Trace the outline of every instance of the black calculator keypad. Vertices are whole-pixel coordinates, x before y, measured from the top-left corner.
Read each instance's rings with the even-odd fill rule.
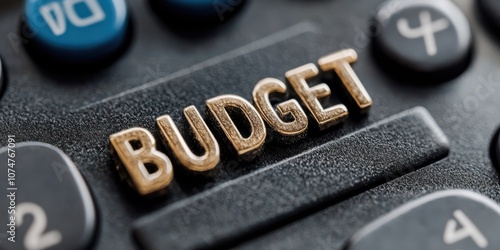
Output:
[[[187,249],[365,249],[365,242],[369,249],[409,249],[430,239],[443,242],[445,230],[450,221],[448,241],[459,249],[498,249],[496,238],[489,235],[497,231],[497,207],[489,200],[461,192],[422,202],[408,211],[409,219],[396,210],[385,226],[394,228],[395,234],[385,232],[386,227],[369,223],[405,203],[439,190],[455,188],[471,189],[500,201],[498,171],[493,168],[500,162],[500,140],[491,138],[500,125],[498,71],[500,48],[494,37],[497,18],[497,1],[427,0],[402,1],[360,0],[306,1],[302,0],[125,0],[127,18],[124,40],[114,40],[106,46],[75,56],[55,46],[41,47],[30,33],[24,9],[26,2],[57,3],[46,7],[53,14],[70,6],[84,10],[78,19],[94,18],[97,26],[99,14],[95,2],[123,2],[119,0],[1,0],[0,9],[0,147],[7,146],[7,136],[12,134],[21,142],[16,145],[19,186],[18,207],[22,216],[16,229],[16,244],[11,244],[7,230],[0,230],[0,249]],[[324,130],[318,128],[314,117],[308,117],[308,131],[296,141],[282,141],[270,127],[261,153],[251,161],[239,160],[222,136],[214,133],[221,150],[219,164],[211,171],[199,173],[186,170],[176,159],[168,145],[160,145],[161,133],[155,125],[155,118],[169,114],[194,152],[199,151],[183,113],[184,108],[194,104],[211,131],[217,126],[207,115],[206,100],[223,95],[237,95],[251,103],[253,89],[261,79],[274,78],[288,86],[286,95],[270,95],[271,107],[277,112],[277,104],[294,99],[303,104],[283,72],[311,63],[319,65],[318,58],[345,49],[352,51],[349,64],[356,79],[350,83],[361,82],[373,103],[369,112],[360,112],[353,97],[361,93],[347,89],[337,71],[320,69],[318,76],[307,80],[307,85],[321,96],[330,91],[330,96],[317,100],[325,108],[344,103],[349,113],[341,123]],[[109,135],[134,127],[143,127],[157,139],[157,150],[171,158],[175,174],[170,185],[157,196],[144,197],[136,193],[126,173],[119,171],[110,151]],[[467,216],[489,243],[462,236],[463,217],[457,209]],[[46,226],[36,246],[28,235],[35,218],[30,214],[45,215]],[[5,176],[0,172],[0,213],[4,215],[10,198]],[[0,148],[0,171],[8,161],[8,151]],[[351,237],[367,225],[372,229],[369,234]],[[420,213],[419,208],[439,215],[437,219]],[[421,233],[416,229],[425,218],[429,223]],[[482,17],[494,30],[483,30]],[[8,224],[9,217],[0,215],[0,224]],[[151,175],[155,170],[149,163],[145,170]],[[391,246],[379,246],[382,240],[392,242]],[[75,25],[70,21],[64,12],[65,24]],[[403,228],[401,221],[416,225]],[[142,147],[135,142],[130,145],[138,150]],[[306,115],[312,113],[303,105]]]

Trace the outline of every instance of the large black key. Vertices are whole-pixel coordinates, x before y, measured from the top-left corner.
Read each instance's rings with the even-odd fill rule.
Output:
[[[409,203],[399,208],[370,224],[353,236],[347,248],[349,250],[420,250],[424,249],[433,250],[455,250],[459,249],[476,250],[487,249],[496,250],[500,249],[500,238],[498,234],[500,227],[500,207],[493,201],[481,195],[466,190],[451,190],[438,192]]]
[[[88,189],[78,170],[69,158],[60,150],[48,144],[33,142],[16,144],[15,137],[8,136],[8,146],[0,150],[0,173],[1,182],[0,201],[1,209],[0,224],[7,228],[7,235],[2,235],[0,249],[28,249],[73,250],[84,249],[89,246],[93,237],[96,221],[96,217],[94,205]]]
[[[429,113],[423,108],[416,108],[389,118],[338,140],[330,142],[296,156],[237,179],[189,199],[170,206],[137,222],[134,227],[134,233],[142,246],[147,249],[189,249],[201,247],[215,247],[235,241],[246,235],[273,224],[286,221],[293,215],[304,213],[315,206],[323,204],[341,196],[347,196],[351,193],[366,190],[375,185],[412,171],[445,157],[448,152],[448,141]]]

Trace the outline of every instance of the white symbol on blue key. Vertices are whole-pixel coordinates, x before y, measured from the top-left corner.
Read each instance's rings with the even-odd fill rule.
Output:
[[[80,63],[93,61],[101,59],[111,54],[120,48],[125,40],[127,31],[128,15],[125,0],[27,0],[25,9],[26,24],[35,35],[32,39],[36,49],[43,54],[59,61]]]
[[[419,15],[420,22],[421,26],[417,28],[411,28],[407,19],[403,18],[398,20],[397,25],[398,30],[401,35],[406,38],[410,39],[423,38],[424,40],[426,51],[429,56],[433,56],[437,54],[438,51],[435,38],[435,34],[441,31],[445,30],[449,27],[449,23],[447,19],[443,18],[433,21],[432,20],[430,11],[422,11]]]
[[[104,20],[105,16],[104,12],[99,4],[96,0],[67,0],[62,3],[56,2],[52,2],[48,4],[44,5],[39,8],[39,11],[45,21],[49,26],[53,33],[57,36],[64,34],[66,30],[66,20],[65,15],[71,24],[77,27],[86,27]],[[85,4],[91,14],[84,17],[82,17],[82,14],[77,12],[75,8],[77,4]]]

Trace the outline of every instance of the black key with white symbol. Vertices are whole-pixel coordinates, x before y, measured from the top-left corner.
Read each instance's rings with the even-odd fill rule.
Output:
[[[420,0],[416,1],[390,1],[384,4],[378,11],[374,28],[377,34],[374,38],[374,52],[383,67],[393,76],[409,80],[424,80],[432,82],[447,80],[460,74],[467,66],[470,60],[472,45],[472,37],[469,23],[458,7],[449,0]]]
[[[500,249],[500,238],[498,234],[500,227],[500,206],[493,201],[483,196],[470,191],[462,190],[450,190],[437,192],[409,203],[399,208],[370,224],[353,236],[345,249],[350,250],[372,250],[376,249],[391,250],[419,250],[423,249],[450,250],[464,249],[471,250],[496,250]]]
[[[9,137],[10,145],[0,150],[0,175],[2,179],[0,186],[0,205],[4,210],[0,211],[0,225],[7,225],[6,237],[0,238],[0,249],[48,249],[53,250],[86,249],[93,239],[96,222],[95,208],[89,191],[79,172],[71,160],[60,150],[48,144],[34,142],[14,144],[15,137]],[[15,209],[15,213],[9,212]]]

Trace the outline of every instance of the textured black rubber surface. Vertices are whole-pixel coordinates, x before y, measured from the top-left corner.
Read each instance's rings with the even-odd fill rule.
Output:
[[[100,217],[95,245],[95,249],[136,249],[137,245],[132,238],[132,223],[138,218],[190,196],[342,137],[399,112],[418,106],[425,106],[450,140],[450,155],[443,160],[343,201],[307,214],[269,230],[245,239],[240,248],[306,249],[330,248],[339,250],[351,235],[371,221],[405,202],[437,190],[453,188],[472,189],[500,202],[498,176],[489,157],[490,142],[500,122],[499,107],[500,76],[497,69],[500,64],[500,46],[496,38],[485,29],[473,1],[456,1],[470,21],[476,43],[470,66],[457,78],[438,85],[423,86],[393,79],[390,73],[382,70],[374,59],[366,31],[375,10],[383,1],[363,0],[308,1],[302,0],[250,0],[246,7],[228,23],[210,32],[189,36],[163,23],[153,14],[146,1],[128,1],[133,17],[134,31],[129,49],[112,64],[102,69],[69,76],[62,70],[35,63],[20,44],[12,46],[10,37],[18,33],[22,10],[21,1],[3,0],[0,9],[0,52],[8,78],[6,91],[0,101],[0,145],[5,147],[7,134],[14,134],[19,141],[43,141],[61,148],[77,165],[92,191]],[[259,79],[273,77],[283,80],[285,71],[316,60],[322,56],[345,47],[351,47],[359,53],[358,63],[352,66],[375,103],[369,115],[360,119],[349,119],[341,125],[324,132],[311,128],[306,139],[291,145],[279,145],[269,141],[260,157],[249,163],[240,163],[226,153],[215,171],[206,176],[192,175],[175,166],[176,175],[168,196],[154,200],[139,199],[119,178],[108,151],[108,135],[137,125],[155,132],[154,119],[159,115],[170,114],[178,125],[186,126],[181,117],[183,107],[193,104],[201,111],[205,100],[221,94],[235,94],[250,99],[252,89]],[[332,86],[331,74],[321,76]]]
[[[139,221],[134,228],[134,232],[141,243],[147,249],[188,249],[212,247],[237,240],[262,228],[270,227],[295,215],[364,190],[397,177],[443,158],[448,152],[448,140],[425,109],[416,108],[389,118],[357,132],[302,153],[295,157],[279,162],[248,175],[234,180],[205,193],[174,205]]]

